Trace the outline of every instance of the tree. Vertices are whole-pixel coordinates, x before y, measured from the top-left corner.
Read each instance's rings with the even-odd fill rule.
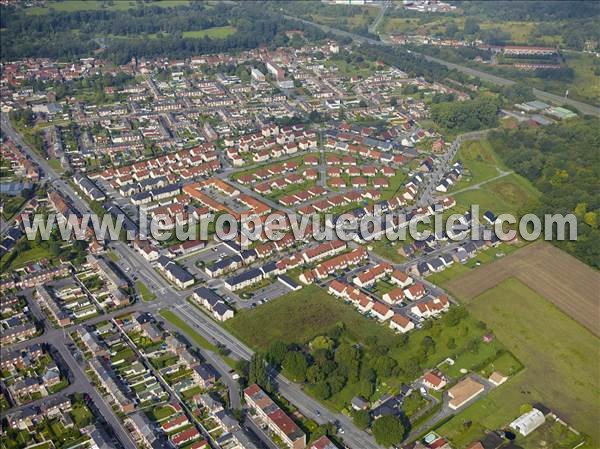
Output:
[[[343,389],[346,384],[347,379],[342,375],[338,374],[329,377],[328,382],[331,392],[331,394],[335,394],[339,392]]]
[[[319,366],[315,364],[313,364],[307,369],[306,376],[307,381],[311,383],[317,383],[322,381],[325,380],[325,374]]]
[[[421,346],[423,350],[426,354],[429,354],[429,352],[435,352],[436,343],[435,342],[431,336],[425,336],[421,342]]]
[[[332,349],[334,344],[333,340],[325,336],[317,336],[311,341],[309,345],[312,351],[313,350],[323,349],[328,351]]]
[[[450,22],[450,23],[446,25],[446,33],[445,31],[446,36],[453,38],[459,31],[458,27],[454,22]]]
[[[284,342],[278,341],[273,341],[269,346],[267,350],[266,357],[268,361],[272,366],[277,367],[281,366],[285,357],[288,352],[288,346]]]
[[[286,373],[290,376],[293,381],[298,382],[304,382],[306,379],[308,365],[305,355],[297,351],[287,353],[283,362],[283,367]]]
[[[254,353],[250,361],[250,364],[248,370],[248,381],[251,385],[255,383],[262,387],[265,391],[269,392],[273,392],[275,389],[270,377],[268,373],[268,365],[265,358],[263,354],[259,353]]]
[[[592,228],[594,229],[598,228],[598,213],[590,211],[590,212],[585,213],[584,218],[584,222]]]
[[[388,377],[393,375],[394,371],[397,366],[397,362],[392,358],[388,356],[380,356],[374,361],[373,367],[379,377]]]
[[[479,352],[479,346],[480,340],[477,338],[472,338],[467,344],[466,349],[470,352],[476,354]]]
[[[327,382],[322,381],[315,384],[312,388],[313,394],[319,399],[324,400],[328,399],[331,395],[331,391],[329,386]]]
[[[445,317],[445,321],[447,325],[453,327],[459,324],[463,319],[467,317],[468,313],[464,307],[454,307],[449,310]]]
[[[371,421],[371,417],[369,412],[365,410],[358,410],[353,412],[352,416],[353,422],[359,429],[364,430],[369,427]]]
[[[338,347],[334,355],[334,359],[338,364],[343,365],[349,366],[352,362],[358,360],[360,354],[358,349],[354,346],[347,343],[344,343]]]
[[[405,432],[405,428],[400,419],[392,415],[388,415],[380,418],[375,421],[372,427],[373,434],[377,443],[388,447],[400,443],[404,437]]]
[[[464,30],[465,34],[467,34],[472,35],[477,33],[480,31],[480,27],[478,23],[475,18],[471,17],[467,17],[466,21],[465,19]]]

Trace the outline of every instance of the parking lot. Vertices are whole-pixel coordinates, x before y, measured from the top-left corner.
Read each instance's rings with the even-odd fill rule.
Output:
[[[260,304],[264,303],[282,296],[292,291],[289,287],[285,285],[281,282],[275,279],[273,283],[254,292],[253,296],[249,300],[245,300],[239,301],[243,303],[248,303],[245,307],[251,307],[253,303],[257,306]]]

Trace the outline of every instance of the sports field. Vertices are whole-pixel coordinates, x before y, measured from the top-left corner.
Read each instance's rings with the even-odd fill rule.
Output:
[[[450,438],[457,448],[461,448],[482,437],[486,429],[490,430],[502,428],[519,415],[521,406],[539,401],[552,409],[578,430],[590,436],[592,442],[581,447],[597,447],[600,442],[597,423],[597,405],[600,399],[600,389],[598,383],[598,339],[548,301],[519,280],[509,276],[485,292],[482,281],[482,294],[465,297],[469,309],[476,319],[482,320],[525,366],[524,370],[439,428],[438,433]],[[467,280],[471,275],[460,278],[460,285],[465,285],[465,290],[472,284]],[[484,269],[473,271],[483,280],[486,276],[478,274]],[[551,441],[547,447],[554,447]]]
[[[472,271],[447,283],[446,288],[459,299],[470,302],[475,298],[510,277],[514,277],[545,298],[597,336],[600,336],[600,313],[599,308],[600,274],[568,254],[545,242],[540,241],[529,245],[503,258]]]

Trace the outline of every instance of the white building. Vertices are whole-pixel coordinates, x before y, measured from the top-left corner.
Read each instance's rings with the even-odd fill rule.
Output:
[[[543,413],[535,408],[528,412],[522,415],[511,423],[510,423],[509,427],[524,436],[528,435],[540,426],[545,423],[545,418]]]

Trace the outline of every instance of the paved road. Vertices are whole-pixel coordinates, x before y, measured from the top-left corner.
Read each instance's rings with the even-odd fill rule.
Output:
[[[382,5],[381,10],[376,18],[373,22],[368,28],[369,33],[375,33],[379,24],[380,23],[392,2],[391,0],[385,0],[384,4]]]
[[[479,70],[453,63],[427,55],[413,51],[413,53],[418,55],[428,61],[436,62],[447,67],[478,78],[500,85],[511,85],[516,83],[514,80],[508,79]],[[533,88],[533,93],[538,99],[551,102],[560,105],[565,105],[574,107],[584,114],[600,117],[600,108],[595,106],[548,92]],[[345,37],[350,37],[355,41],[361,43],[366,43],[385,46],[393,46],[393,44],[377,40],[356,34],[323,25],[295,17],[284,15],[284,17],[317,27],[325,31]]]
[[[324,407],[320,403],[303,392],[301,388],[278,373],[273,372],[275,382],[281,395],[292,402],[302,414],[319,423],[332,422],[338,421],[345,432],[343,438],[346,444],[353,449],[367,449],[379,447],[370,435],[356,428],[347,416],[332,412]],[[236,358],[248,360],[252,357],[253,351],[211,320],[206,318],[203,313],[197,310],[191,305],[185,303],[174,306],[175,311],[193,328],[210,341],[224,343]]]
[[[113,411],[111,406],[106,403],[104,399],[90,383],[87,376],[82,368],[73,355],[67,347],[68,339],[67,333],[62,330],[47,327],[43,335],[35,340],[39,343],[44,343],[55,349],[58,353],[68,369],[70,385],[65,389],[55,395],[67,395],[75,393],[84,393],[88,395],[104,418],[112,428],[120,441],[126,449],[136,449],[137,447],[130,434],[124,428],[122,424]],[[39,405],[48,398],[44,398],[24,406],[11,409],[7,412],[11,412],[33,405]],[[19,345],[21,349],[34,343],[30,340]],[[14,350],[16,345],[12,345],[6,350]],[[49,323],[46,319],[44,323]]]
[[[113,241],[110,246],[122,260],[126,262],[144,282],[149,282],[148,286],[159,297],[147,307],[155,309],[174,306],[178,312],[185,311],[188,317],[193,315],[193,327],[203,335],[208,336],[210,341],[223,344],[240,358],[247,360],[251,359],[252,351],[234,337],[205,315],[192,309],[189,305],[185,303],[184,299],[191,294],[191,290],[183,291],[175,290],[168,281],[158,274],[151,265],[136,252],[121,241]],[[335,414],[324,408],[316,401],[303,392],[300,388],[279,374],[276,379],[280,389],[280,393],[308,417],[320,423],[339,421],[345,431],[344,438],[348,447],[352,449],[374,449],[379,447],[371,436],[355,427],[349,418],[340,414]],[[8,136],[21,145],[26,152],[33,158],[48,175],[53,186],[59,190],[72,201],[73,206],[81,213],[91,213],[87,205],[66,182],[62,180],[43,158],[30,149],[11,126],[6,115],[2,113],[2,127]],[[320,417],[315,413],[320,409]]]
[[[242,409],[241,398],[241,391],[239,383],[233,379],[230,373],[231,368],[218,356],[213,352],[199,347],[195,347],[206,361],[214,367],[219,373],[223,382],[227,385],[229,392],[230,404],[230,408],[235,409]],[[171,324],[167,321],[163,319],[164,326],[173,331],[179,332],[186,337],[189,342],[193,345],[193,339],[191,335]]]

